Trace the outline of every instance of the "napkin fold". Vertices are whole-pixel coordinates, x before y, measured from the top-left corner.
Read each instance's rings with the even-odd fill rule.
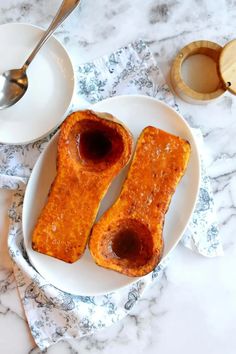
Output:
[[[8,242],[10,255],[13,261],[14,273],[20,296],[31,331],[37,345],[43,350],[62,339],[77,338],[90,334],[123,318],[132,308],[147,287],[156,279],[160,278],[163,270],[168,262],[168,258],[161,262],[152,273],[133,284],[112,293],[96,296],[75,296],[61,291],[50,284],[31,265],[24,247],[22,231],[22,209],[24,193],[27,180],[38,157],[47,144],[53,134],[34,143],[21,146],[10,146],[0,143],[0,188],[13,190],[13,201],[9,211],[10,225]],[[94,103],[111,96],[123,94],[142,94],[158,98],[178,110],[174,97],[168,87],[147,45],[142,41],[137,41],[95,61],[76,67],[76,75],[78,79],[76,95],[78,100],[83,99],[90,103]],[[202,159],[201,167],[202,171],[201,187],[198,201],[190,222],[182,240],[183,245],[207,257],[223,255],[221,240],[219,236],[214,210],[213,197],[209,178]],[[193,130],[199,141],[200,151],[203,149],[201,132]],[[76,110],[76,102],[71,108]]]

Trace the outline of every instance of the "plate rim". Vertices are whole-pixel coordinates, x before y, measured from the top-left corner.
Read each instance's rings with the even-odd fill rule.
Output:
[[[70,98],[66,109],[62,115],[61,116],[56,125],[55,125],[44,133],[35,138],[28,140],[12,142],[9,142],[5,140],[1,139],[0,143],[2,144],[6,144],[11,146],[18,145],[23,145],[33,143],[45,137],[50,134],[53,130],[58,128],[61,123],[65,120],[71,107],[75,91],[75,72],[73,64],[71,59],[69,53],[63,43],[53,35],[48,40],[52,39],[57,42],[57,44],[61,47],[64,52],[66,59],[67,62],[70,67],[71,74],[72,74],[70,79],[72,88]],[[25,22],[17,22],[13,21],[15,22],[10,22],[4,23],[0,25],[0,31],[2,27],[9,27],[13,26],[26,27],[40,30],[45,32],[46,31],[43,27],[33,24]]]
[[[95,104],[103,103],[111,100],[126,99],[134,98],[137,99],[145,99],[156,102],[162,105],[166,108],[172,110],[184,124],[190,134],[195,147],[197,162],[198,171],[197,176],[197,181],[195,198],[189,216],[183,229],[179,237],[177,238],[169,252],[163,257],[161,259],[160,264],[166,260],[174,250],[180,241],[183,235],[187,228],[193,212],[196,206],[197,200],[199,195],[201,176],[201,165],[200,152],[198,146],[197,141],[192,131],[190,126],[180,113],[175,110],[171,106],[160,100],[154,97],[136,94],[132,94],[130,95],[121,95],[110,97],[93,104],[89,105],[88,104],[88,108],[81,109],[81,111],[88,109],[94,110],[96,112]],[[74,292],[67,291],[53,284],[51,284],[61,291],[63,291],[76,296],[98,296],[106,294],[109,292],[113,292],[118,291],[132,285],[138,281],[145,278],[150,276],[151,272],[144,276],[132,278],[129,283],[112,289],[107,292],[102,291],[86,292]],[[44,279],[48,281],[33,264],[31,261],[31,257],[28,252],[28,248],[26,246],[26,228],[25,213],[26,215],[25,199],[28,192],[28,182],[27,184],[24,196],[22,212],[22,226],[23,240],[26,252],[30,260],[31,264],[34,268]],[[31,177],[34,170],[40,162],[43,157],[46,153],[47,149],[51,146],[59,135],[59,131],[57,131],[53,137],[52,137],[43,151],[38,158],[34,166],[28,181],[29,182]]]

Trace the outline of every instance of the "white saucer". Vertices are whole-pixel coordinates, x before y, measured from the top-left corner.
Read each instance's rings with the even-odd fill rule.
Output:
[[[32,250],[32,232],[42,209],[46,201],[49,190],[56,173],[56,162],[58,134],[56,134],[38,160],[31,175],[25,194],[23,209],[23,231],[26,249],[31,262],[41,275],[57,288],[76,295],[96,295],[113,291],[130,284],[139,279],[126,276],[100,267],[95,264],[88,250],[79,261],[69,264],[51,257],[41,254]],[[142,96],[118,96],[98,103],[92,106],[92,110],[111,113],[128,126],[132,133],[135,141],[143,128],[149,125],[158,127],[188,140],[191,145],[191,157],[185,175],[182,179],[173,197],[165,220],[163,236],[164,240],[164,252],[163,257],[167,256],[175,247],[180,239],[189,221],[198,195],[200,178],[200,164],[197,146],[189,126],[179,114],[167,105],[155,99]],[[123,181],[129,168],[125,168],[115,180],[102,202],[98,215],[98,219],[108,207],[112,205],[118,195]]]
[[[0,111],[0,143],[21,144],[30,142],[36,140],[45,135],[62,122],[70,105],[74,89],[74,74],[72,65],[69,57],[64,47],[52,36],[47,43],[41,49],[29,67],[27,73],[29,81],[29,86],[27,92],[20,101],[13,106]],[[9,69],[21,67],[42,35],[43,30],[37,27],[27,24],[6,24],[0,26],[0,43],[1,47],[0,72],[3,72]]]

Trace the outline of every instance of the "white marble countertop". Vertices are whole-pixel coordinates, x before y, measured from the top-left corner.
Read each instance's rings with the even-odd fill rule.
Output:
[[[180,109],[194,127],[200,127],[204,135],[208,153],[209,171],[215,195],[215,200],[221,235],[223,239],[225,254],[223,258],[209,259],[196,255],[179,245],[175,251],[171,261],[161,281],[154,284],[126,318],[112,327],[78,341],[62,342],[48,349],[48,354],[76,354],[99,353],[103,354],[142,353],[150,354],[158,352],[164,354],[174,353],[233,354],[236,349],[236,283],[235,279],[236,259],[236,244],[234,235],[236,226],[236,148],[235,144],[236,128],[236,98],[227,93],[220,101],[203,106],[193,106],[179,100]],[[236,8],[233,1],[225,0],[184,0],[180,2],[173,0],[162,1],[152,0],[83,0],[80,9],[76,10],[57,32],[56,36],[68,49],[74,64],[85,62],[115,49],[133,40],[141,38],[148,42],[168,81],[169,66],[177,51],[186,44],[197,39],[207,39],[223,44],[234,37],[236,30]],[[33,354],[40,353],[30,334],[18,296],[6,246],[7,220],[5,215],[1,215],[0,220],[0,352],[6,354]],[[45,0],[0,0],[0,24],[10,22],[25,22],[35,24],[46,28],[59,5],[60,0],[49,1]],[[1,201],[7,206],[9,195],[2,192],[0,196]]]

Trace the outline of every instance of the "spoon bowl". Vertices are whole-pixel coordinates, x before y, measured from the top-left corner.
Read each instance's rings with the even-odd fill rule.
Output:
[[[16,103],[22,98],[26,91],[28,87],[28,79],[25,70],[21,68],[22,69],[15,69],[7,71],[0,75],[0,109],[3,109],[8,107]]]

